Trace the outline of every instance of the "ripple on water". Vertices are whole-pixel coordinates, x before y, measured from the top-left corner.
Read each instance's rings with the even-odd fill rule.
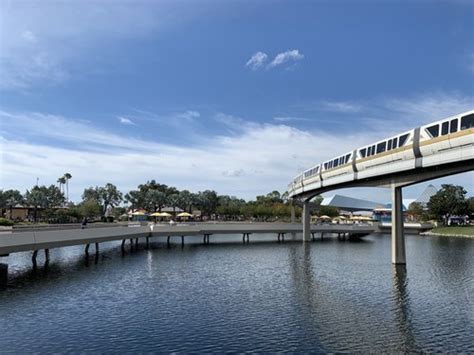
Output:
[[[131,352],[135,351],[166,352],[343,352],[347,351],[398,352],[418,351],[473,352],[472,334],[474,330],[472,293],[473,289],[474,251],[473,241],[448,242],[435,238],[407,237],[408,268],[394,268],[390,263],[390,237],[381,235],[373,235],[358,243],[328,239],[304,245],[300,242],[274,243],[275,236],[267,236],[267,243],[239,244],[241,237],[213,236],[210,247],[187,243],[184,249],[174,245],[170,249],[155,241],[150,251],[141,250],[121,256],[119,243],[104,243],[97,261],[91,256],[86,264],[81,246],[52,250],[50,267],[31,271],[29,253],[22,253],[10,257],[10,281],[8,289],[0,291],[0,350],[15,352],[37,351],[42,352]]]

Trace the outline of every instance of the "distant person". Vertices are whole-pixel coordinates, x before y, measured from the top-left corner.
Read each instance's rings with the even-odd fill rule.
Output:
[[[176,224],[176,222],[172,219],[171,218],[169,222],[170,226],[172,226]]]
[[[84,217],[81,224],[81,229],[84,229],[87,225],[88,221],[87,217]]]

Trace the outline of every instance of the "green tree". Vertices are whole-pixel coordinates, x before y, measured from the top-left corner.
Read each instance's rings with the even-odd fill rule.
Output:
[[[317,207],[321,206],[321,202],[322,203],[324,199],[321,195],[319,195],[315,196],[315,197],[311,199],[311,203],[314,203],[316,206]]]
[[[444,184],[441,189],[434,195],[430,199],[427,205],[431,214],[435,216],[446,225],[450,217],[454,215],[464,215],[468,213],[469,209],[469,204],[465,197],[467,191],[461,186],[448,184]]]
[[[83,201],[79,206],[79,210],[81,215],[88,218],[94,218],[102,215],[102,210],[100,205],[97,201],[90,199]]]
[[[171,207],[173,207],[173,213],[177,212],[176,211],[176,208],[179,202],[179,194],[175,193],[168,196],[168,201]]]
[[[82,195],[82,199],[83,201],[92,200],[98,202],[100,201],[99,187],[95,186],[97,187],[91,187],[84,189],[84,191]]]
[[[123,201],[123,197],[122,193],[118,190],[116,186],[108,182],[105,186],[101,187],[97,186],[95,187],[90,187],[85,189],[83,195],[82,194],[83,201],[94,201],[99,204],[102,208],[102,216],[106,213],[108,205],[114,207],[119,205]]]
[[[10,189],[12,190],[7,190],[2,193],[2,196],[0,200],[2,204],[0,208],[8,208],[10,211],[10,219],[12,219],[13,209],[16,205],[19,205],[24,203],[24,199],[21,193],[17,190]]]
[[[216,212],[216,210],[218,206],[218,196],[216,192],[211,190],[206,190],[202,192],[198,192],[200,208],[205,215],[210,215]]]
[[[320,215],[326,215],[330,217],[335,217],[339,216],[339,211],[336,207],[330,206],[320,206],[320,207],[319,211]]]
[[[99,193],[101,200],[103,208],[103,213],[104,215],[109,205],[113,207],[117,206],[123,201],[123,197],[122,193],[118,190],[116,186],[110,183],[108,183],[103,187],[99,188]]]
[[[408,214],[412,215],[413,216],[415,220],[421,220],[424,215],[424,209],[422,204],[421,203],[413,202],[409,205],[408,211],[407,209]]]
[[[189,211],[187,212],[191,213],[193,201],[193,197],[191,193],[187,190],[184,190],[179,192],[178,197],[179,195],[178,202],[178,206],[184,210],[185,211]]]
[[[126,202],[130,203],[131,205],[131,209],[133,210],[139,208],[143,208],[144,206],[144,202],[142,202],[142,198],[141,193],[139,190],[130,190],[124,197]]]
[[[44,192],[46,196],[47,204],[46,208],[52,208],[59,207],[63,205],[65,201],[65,199],[64,195],[57,186],[53,185],[51,185],[45,189],[42,187]]]
[[[38,208],[47,208],[48,204],[48,200],[45,186],[39,187],[40,186],[36,186],[31,189],[32,190],[27,190],[25,194],[25,198],[28,205],[34,207],[34,220],[36,223],[38,214],[37,215]]]
[[[148,211],[156,212],[157,210],[161,211],[161,208],[166,204],[167,198],[166,194],[163,192],[157,189],[147,190],[145,197],[145,206]]]
[[[468,212],[470,216],[474,215],[474,197],[470,197],[468,200]]]

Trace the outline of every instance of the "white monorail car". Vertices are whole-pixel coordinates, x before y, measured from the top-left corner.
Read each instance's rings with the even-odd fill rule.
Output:
[[[417,168],[434,166],[460,160],[474,159],[474,110],[453,116],[413,129],[344,154],[308,169],[292,180],[288,187],[291,196],[300,194],[305,191],[315,190],[324,186],[334,185],[350,181],[388,174]]]

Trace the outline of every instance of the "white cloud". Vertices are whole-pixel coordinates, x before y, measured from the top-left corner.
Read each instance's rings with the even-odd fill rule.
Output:
[[[278,117],[273,117],[273,120],[279,122],[287,122],[304,121],[310,121],[310,119],[309,118],[299,117],[284,116],[280,116]]]
[[[121,116],[117,117],[117,118],[121,124],[128,125],[135,125],[135,123],[131,120],[128,118]]]
[[[252,70],[256,70],[263,66],[266,61],[268,57],[268,55],[266,53],[262,52],[258,51],[260,52],[257,52],[247,61],[246,66],[252,69]]]
[[[296,62],[302,60],[304,57],[304,55],[300,53],[298,49],[292,49],[294,50],[290,50],[277,54],[273,60],[267,67],[272,68],[286,63],[290,61]]]
[[[470,97],[451,94],[427,94],[419,97],[377,100],[370,110],[378,110],[379,118],[362,124],[352,121],[351,129],[330,134],[320,130],[308,131],[288,126],[283,119],[275,124],[262,124],[223,113],[216,114],[215,120],[231,128],[231,134],[202,137],[196,145],[167,144],[120,135],[99,129],[90,123],[53,115],[37,113],[16,113],[0,111],[0,119],[3,124],[0,130],[0,188],[16,188],[24,191],[35,183],[36,176],[40,177],[40,183],[51,184],[66,170],[73,175],[70,185],[71,196],[77,201],[85,187],[113,182],[123,191],[134,189],[138,184],[150,179],[194,191],[212,189],[222,193],[248,198],[276,189],[283,191],[290,180],[300,172],[320,162],[395,133],[401,132],[436,119],[472,108]],[[388,191],[377,189],[354,189],[346,194],[358,197],[384,201],[391,199]],[[474,188],[472,174],[445,178],[442,182],[452,182],[463,185],[472,194]],[[416,198],[423,188],[414,186],[404,196]]]
[[[366,135],[344,139],[338,146],[337,152],[326,149],[334,144],[334,137],[324,134],[312,134],[284,125],[261,124],[242,120],[238,134],[206,137],[199,146],[187,147],[137,139],[105,132],[89,124],[61,117],[36,113],[18,113],[0,112],[0,118],[8,127],[8,132],[3,132],[1,140],[1,165],[0,188],[16,188],[23,190],[32,186],[32,180],[38,176],[43,184],[53,183],[66,170],[73,175],[70,185],[71,196],[78,200],[84,188],[90,185],[104,184],[109,181],[114,183],[125,192],[132,189],[147,179],[154,179],[167,184],[196,191],[211,188],[220,192],[250,198],[274,189],[284,190],[290,179],[302,169],[333,155],[351,149],[353,145],[367,141]],[[50,129],[44,130],[46,124]]]
[[[28,30],[25,30],[21,35],[22,38],[27,41],[32,42],[37,42],[37,39],[34,33]]]
[[[322,110],[334,112],[347,113],[354,113],[359,112],[362,110],[362,106],[359,104],[350,102],[338,101],[322,101],[318,103],[320,104],[319,105]]]
[[[200,117],[201,116],[199,112],[191,110],[189,110],[184,112],[176,114],[175,117],[177,119],[183,119],[188,121],[192,121],[195,119]]]
[[[30,2],[2,1],[0,5],[0,69],[2,73],[0,88],[5,90],[24,91],[38,87],[61,84],[73,74],[71,68],[95,60],[96,56],[90,56],[105,42],[112,45],[124,39],[148,36],[168,26],[175,21],[177,12],[181,14],[181,6],[165,2],[156,3],[122,1],[111,4],[107,1],[97,2],[42,2],[40,6],[32,6]],[[90,73],[86,69],[75,72]],[[102,69],[95,66],[96,71]]]
[[[464,58],[463,63],[464,67],[472,74],[474,74],[474,52],[470,53]]]

